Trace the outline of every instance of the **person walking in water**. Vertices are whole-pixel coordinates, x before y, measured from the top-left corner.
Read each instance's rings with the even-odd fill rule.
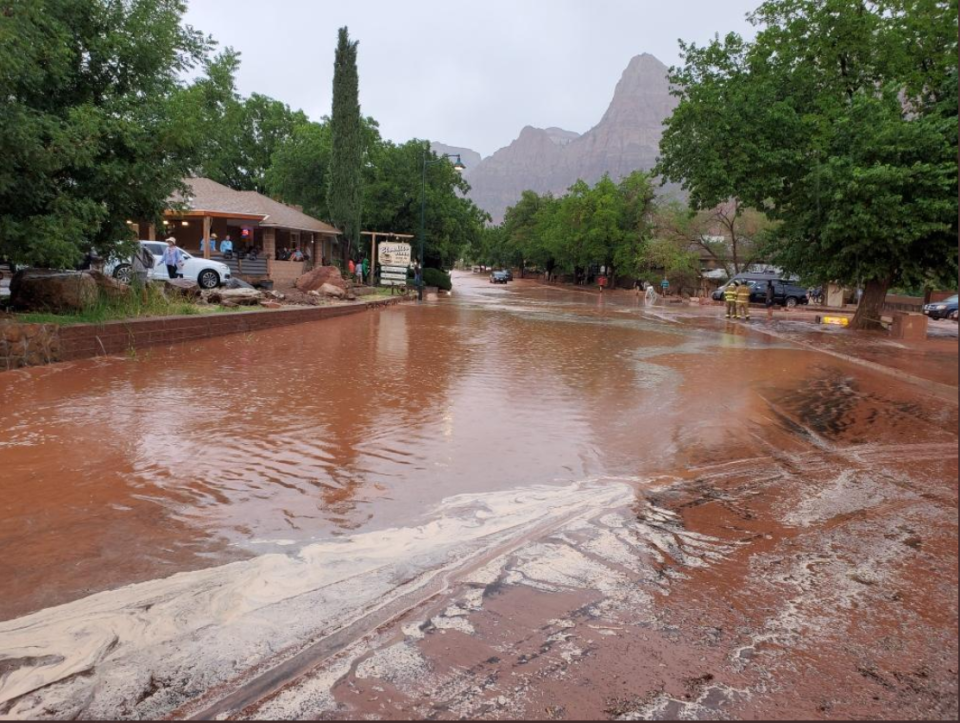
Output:
[[[726,319],[735,319],[737,316],[737,301],[738,281],[731,281],[726,287],[724,291],[724,298],[726,305]]]
[[[169,279],[182,278],[181,268],[183,264],[183,254],[176,244],[176,240],[173,236],[166,239],[167,246],[163,254],[163,262],[167,268]]]
[[[737,288],[737,310],[738,318],[742,318],[744,320],[749,320],[750,316],[749,307],[751,291],[751,287],[748,283],[744,282]]]
[[[768,320],[772,320],[773,316],[773,311],[775,300],[775,292],[774,285],[772,280],[768,280],[767,283],[765,293],[765,304]]]
[[[656,290],[653,284],[648,284],[645,294],[645,299],[644,306],[651,306],[655,305],[658,299],[658,295]]]

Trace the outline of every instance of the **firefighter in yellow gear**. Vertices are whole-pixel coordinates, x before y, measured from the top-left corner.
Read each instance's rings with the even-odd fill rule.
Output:
[[[736,300],[737,314],[738,318],[742,318],[745,320],[749,320],[750,316],[749,307],[751,291],[750,284],[744,283],[738,287]]]
[[[738,282],[732,282],[724,289],[724,298],[726,305],[726,319],[736,318],[737,308],[737,300]]]

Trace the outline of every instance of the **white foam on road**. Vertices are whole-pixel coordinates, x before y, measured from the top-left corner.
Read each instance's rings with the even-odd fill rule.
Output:
[[[630,504],[634,497],[633,487],[621,481],[575,483],[564,487],[541,486],[494,493],[460,495],[441,502],[423,525],[357,534],[345,539],[309,545],[293,555],[268,554],[250,560],[127,586],[0,624],[0,713],[16,718],[55,717],[150,717],[162,715],[281,653],[284,657],[401,596],[428,584],[437,574],[522,537],[533,528]]]

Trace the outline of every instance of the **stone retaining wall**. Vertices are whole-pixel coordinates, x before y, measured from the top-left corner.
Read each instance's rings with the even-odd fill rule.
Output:
[[[290,308],[274,310],[214,313],[199,315],[152,318],[113,322],[101,325],[83,324],[64,326],[49,324],[23,324],[11,321],[0,321],[0,371],[61,361],[71,361],[102,355],[115,355],[152,346],[171,344],[237,333],[242,333],[336,317],[400,303],[401,298],[379,299],[346,305]]]
[[[60,327],[52,324],[24,324],[0,321],[0,371],[15,369],[20,367],[40,365],[58,361],[60,357]]]

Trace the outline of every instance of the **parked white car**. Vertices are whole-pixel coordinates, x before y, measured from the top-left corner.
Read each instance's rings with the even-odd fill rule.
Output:
[[[194,257],[189,253],[181,249],[184,261],[184,265],[181,271],[183,278],[196,281],[202,289],[214,289],[231,277],[230,267],[221,262]],[[161,241],[151,241],[141,240],[140,244],[149,250],[154,258],[155,264],[151,274],[151,279],[158,280],[165,280],[169,278],[167,270],[162,258],[166,243]],[[105,266],[104,272],[125,283],[129,283],[131,276],[132,267],[129,261],[123,260],[111,262]]]

